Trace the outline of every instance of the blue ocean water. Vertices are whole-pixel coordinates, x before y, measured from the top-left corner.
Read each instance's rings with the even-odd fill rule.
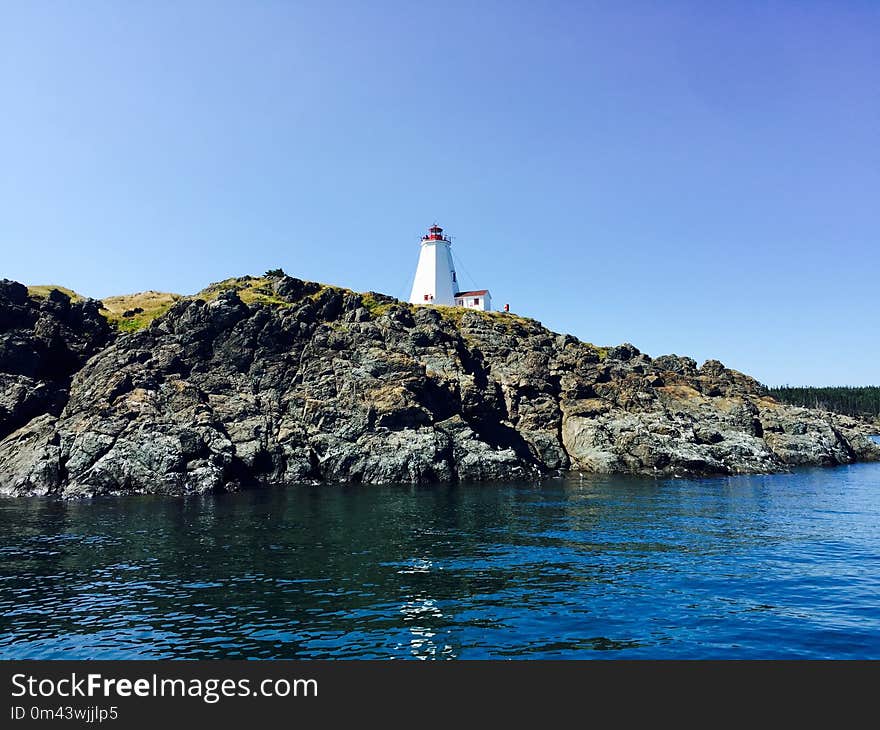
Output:
[[[292,487],[184,500],[134,496],[67,503],[41,499],[0,499],[0,658],[732,658],[880,658],[880,464],[862,464],[829,469],[808,469],[780,475],[660,481],[619,477],[574,478],[531,484],[407,487]]]

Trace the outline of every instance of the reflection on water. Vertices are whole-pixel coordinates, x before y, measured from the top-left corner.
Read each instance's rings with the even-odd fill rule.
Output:
[[[416,488],[296,487],[181,501],[146,496],[67,503],[35,499],[0,500],[0,658],[203,658],[398,657],[403,658],[880,657],[880,464],[781,475],[704,480],[658,481],[600,477],[522,484]]]

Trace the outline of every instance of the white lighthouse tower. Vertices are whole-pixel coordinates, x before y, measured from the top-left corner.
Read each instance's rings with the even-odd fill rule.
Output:
[[[442,228],[435,224],[429,230],[428,234],[422,237],[420,255],[409,301],[413,304],[430,304],[455,306],[455,296],[459,289],[451,252],[451,239],[444,235]]]
[[[451,239],[443,234],[443,229],[435,223],[421,240],[421,251],[409,301],[411,304],[456,306],[485,311],[491,310],[491,293],[487,290],[460,291],[451,253]]]

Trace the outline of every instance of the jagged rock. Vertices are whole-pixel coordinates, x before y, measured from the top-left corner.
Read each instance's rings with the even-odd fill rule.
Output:
[[[318,292],[321,288],[320,284],[309,282],[285,275],[273,281],[273,289],[278,296],[292,303],[296,302],[307,296]]]
[[[0,283],[0,439],[43,413],[58,415],[66,402],[71,377],[89,357],[106,345],[112,338],[112,332],[106,320],[99,313],[99,303],[93,300],[72,303],[67,295],[56,289],[51,290],[44,300],[29,299],[27,288],[19,283],[3,279]]]
[[[608,349],[607,358],[610,360],[617,360],[627,362],[632,360],[641,354],[639,350],[634,346],[628,343],[624,343],[624,344]]]
[[[880,457],[859,421],[779,404],[755,380],[711,360],[699,368],[693,360],[672,355],[652,359],[628,343],[605,351],[519,317],[442,308],[412,307],[380,294],[361,295],[285,276],[272,278],[273,304],[245,304],[232,286],[212,299],[184,298],[145,329],[114,338],[93,302],[74,303],[56,293],[39,302],[14,282],[0,281],[0,428],[0,493],[75,496],[140,492],[184,495],[272,484],[330,481],[376,483],[533,478],[567,469],[671,475],[775,471],[799,464],[831,464]]]
[[[697,365],[696,361],[688,357],[680,357],[674,355],[663,355],[654,359],[654,366],[661,371],[667,371],[685,376],[691,376],[696,375],[697,369]]]
[[[43,496],[59,493],[65,480],[61,459],[57,433],[54,427],[56,418],[48,414],[44,414],[37,417],[5,439],[0,454],[0,493],[21,496]]]

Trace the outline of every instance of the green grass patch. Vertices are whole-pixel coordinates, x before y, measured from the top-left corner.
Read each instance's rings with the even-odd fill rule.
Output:
[[[443,318],[459,328],[466,314],[473,314],[492,324],[499,325],[505,332],[523,334],[529,329],[541,325],[537,321],[508,312],[484,311],[457,306],[433,305]]]
[[[460,326],[464,314],[467,310],[461,307],[441,305],[427,305],[429,306],[433,306],[443,319],[453,324],[457,327]]]
[[[221,292],[232,290],[236,291],[243,302],[248,305],[261,304],[277,307],[290,307],[291,303],[281,298],[275,293],[272,280],[267,277],[242,276],[229,279],[214,283],[194,296],[193,298],[208,301],[215,299]]]
[[[213,283],[195,295],[193,298],[208,301],[215,299],[221,292],[233,290],[238,292],[243,301],[247,298],[252,300],[261,296],[274,296],[271,280],[265,277],[242,276],[244,277],[235,277]]]
[[[101,301],[102,306],[101,313],[108,321],[112,325],[123,332],[132,332],[145,328],[153,321],[164,314],[178,301],[184,298],[180,294],[152,291],[108,297]],[[126,312],[132,312],[129,316],[125,316]]]
[[[120,332],[129,333],[138,331],[147,327],[153,320],[139,317],[119,319],[110,319],[108,316],[108,319]]]
[[[57,290],[65,294],[70,298],[72,302],[84,301],[85,297],[72,290],[65,287],[54,285],[36,285],[32,286],[28,286],[28,293],[32,298],[41,299],[46,299],[52,290]]]
[[[343,295],[350,294],[356,294],[352,290],[342,287],[331,285],[322,284],[318,290],[312,294],[308,295],[311,300],[315,302],[320,302],[328,293],[333,292]]]
[[[361,300],[363,305],[374,319],[382,316],[388,312],[398,302],[394,301],[384,301],[377,298],[373,292],[369,292],[361,296]]]

